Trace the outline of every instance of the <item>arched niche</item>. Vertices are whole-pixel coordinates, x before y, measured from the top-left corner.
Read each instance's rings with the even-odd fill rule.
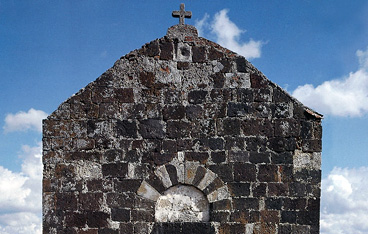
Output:
[[[155,209],[155,218],[156,222],[209,222],[209,203],[206,197],[203,192],[193,186],[179,184],[168,189],[157,199]]]

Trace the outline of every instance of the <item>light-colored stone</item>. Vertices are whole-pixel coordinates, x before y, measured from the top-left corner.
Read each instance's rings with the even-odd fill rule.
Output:
[[[165,191],[164,195],[160,196],[156,203],[155,212],[155,218],[157,222],[204,222],[209,221],[209,204],[206,198],[202,192],[192,186],[182,185],[177,185]]]
[[[170,187],[172,186],[172,182],[171,181],[168,173],[165,166],[161,166],[156,169],[155,173],[160,179],[165,187],[166,188]]]
[[[207,196],[208,201],[212,203],[213,202],[222,200],[227,199],[230,197],[229,190],[228,192],[228,188],[225,184],[225,186],[221,187],[209,194]]]
[[[185,178],[184,183],[187,184],[192,184],[193,182],[193,180],[196,174],[197,169],[199,165],[199,162],[195,162],[189,161],[185,163]]]
[[[161,195],[160,193],[149,184],[145,181],[143,181],[138,189],[137,194],[143,197],[153,201],[157,201],[157,200]]]
[[[294,153],[293,160],[294,168],[295,170],[299,170],[304,168],[309,169],[314,169],[319,170],[321,166],[321,153],[319,152],[307,153],[303,152],[300,150],[296,150]]]
[[[76,179],[91,179],[102,178],[101,164],[89,161],[78,161],[75,165]]]
[[[203,190],[216,178],[216,174],[213,172],[207,169],[207,171],[200,183],[198,184],[198,188],[202,190]]]
[[[178,152],[177,156],[171,161],[171,164],[176,167],[177,173],[178,182],[180,183],[184,183],[185,172],[184,163],[184,153],[182,152]]]

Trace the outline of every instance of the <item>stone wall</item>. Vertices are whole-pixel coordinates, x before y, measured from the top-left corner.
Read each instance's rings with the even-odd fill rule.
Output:
[[[60,105],[58,109],[43,122],[43,158],[44,168],[43,191],[43,233],[49,233],[268,233],[319,233],[319,212],[321,172],[321,116],[307,108],[269,80],[242,57],[212,42],[198,36],[195,27],[177,25],[170,28],[166,36],[151,42],[119,59],[112,68]]]

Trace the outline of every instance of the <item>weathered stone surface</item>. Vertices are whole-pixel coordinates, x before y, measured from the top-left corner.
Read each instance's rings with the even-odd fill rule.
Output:
[[[157,202],[155,216],[156,221],[161,222],[205,222],[209,220],[209,204],[206,198],[201,191],[191,186],[179,185],[171,188],[166,191],[164,195],[160,196]]]
[[[44,212],[43,227],[44,233],[198,233],[265,233],[269,234],[294,233],[319,233],[322,134],[321,115],[305,107],[268,79],[243,57],[215,43],[199,37],[195,27],[188,25],[175,25],[169,29],[165,37],[157,39],[122,57],[105,73],[60,105],[58,109],[43,121],[43,153],[44,173],[43,184]]]

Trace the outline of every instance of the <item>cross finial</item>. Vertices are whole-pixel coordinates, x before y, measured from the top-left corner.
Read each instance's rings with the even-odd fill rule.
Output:
[[[185,6],[182,2],[182,4],[180,4],[180,11],[174,11],[172,12],[172,16],[175,18],[179,18],[179,25],[184,25],[184,19],[187,18],[191,18],[192,14],[192,12],[190,11],[185,11]]]

